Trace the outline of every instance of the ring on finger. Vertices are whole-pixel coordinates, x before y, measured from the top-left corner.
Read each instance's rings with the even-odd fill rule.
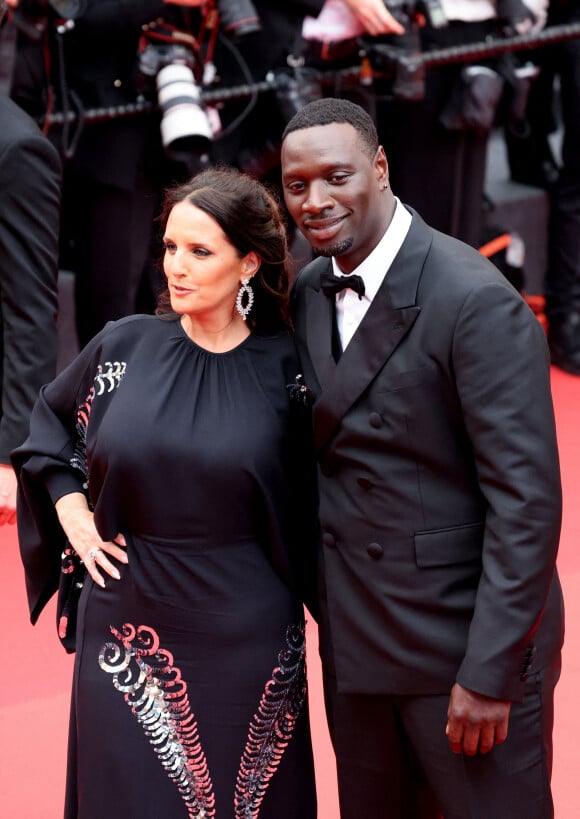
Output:
[[[102,551],[100,548],[96,547],[95,548],[91,548],[88,552],[87,556],[87,560],[94,564],[96,560],[98,553]]]

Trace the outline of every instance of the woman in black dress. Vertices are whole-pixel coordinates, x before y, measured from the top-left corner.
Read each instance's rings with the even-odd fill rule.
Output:
[[[19,478],[19,535],[33,623],[59,585],[59,632],[66,649],[75,650],[65,819],[315,819],[316,802],[306,694],[303,586],[314,553],[315,519],[312,460],[308,440],[308,407],[297,398],[304,397],[288,316],[288,250],[278,201],[258,182],[230,169],[210,169],[167,194],[163,215],[167,294],[156,316],[136,315],[108,324],[57,379],[43,389],[32,415],[29,438],[12,456]],[[86,574],[77,607],[74,596]]]

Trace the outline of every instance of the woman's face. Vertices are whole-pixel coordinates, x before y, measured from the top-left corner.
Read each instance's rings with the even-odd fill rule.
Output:
[[[167,279],[172,309],[179,314],[185,314],[196,320],[218,320],[232,316],[241,279],[253,276],[259,266],[258,256],[252,252],[241,258],[216,221],[206,213],[185,200],[174,206],[169,215],[164,236],[164,253],[163,268]]]

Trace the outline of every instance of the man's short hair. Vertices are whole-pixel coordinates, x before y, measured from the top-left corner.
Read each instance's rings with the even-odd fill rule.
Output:
[[[363,142],[368,148],[369,157],[373,158],[379,146],[378,134],[375,124],[367,111],[357,104],[342,98],[329,97],[315,100],[307,104],[290,119],[283,132],[282,141],[291,133],[303,129],[337,123],[347,123],[353,126],[359,134]]]

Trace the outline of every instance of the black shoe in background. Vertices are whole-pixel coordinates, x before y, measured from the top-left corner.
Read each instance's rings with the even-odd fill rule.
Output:
[[[548,341],[552,363],[567,372],[576,375],[580,375],[580,312],[572,311],[561,317],[556,321],[550,321],[548,332]]]

